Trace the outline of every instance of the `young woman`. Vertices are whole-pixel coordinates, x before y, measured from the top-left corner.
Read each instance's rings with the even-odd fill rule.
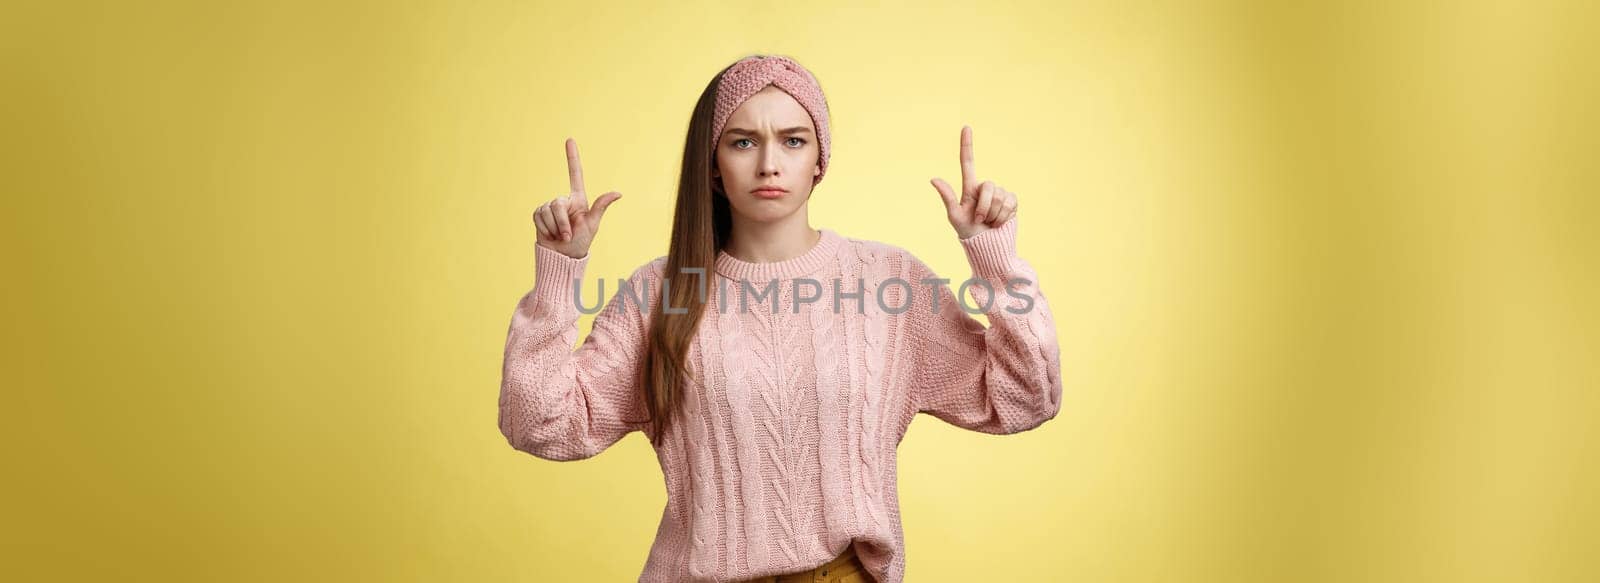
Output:
[[[903,581],[906,559],[897,498],[896,447],[916,413],[926,413],[963,428],[998,435],[1030,430],[1058,414],[1061,390],[1056,328],[1032,266],[1016,255],[1016,196],[975,174],[970,127],[961,129],[962,189],[932,180],[974,276],[959,287],[975,301],[962,302],[929,267],[900,247],[810,227],[807,202],[828,167],[829,111],[815,76],[789,58],[757,55],[737,61],[714,77],[700,97],[689,123],[668,254],[638,267],[598,314],[584,343],[573,352],[582,297],[575,295],[602,217],[621,194],[609,191],[589,205],[575,141],[566,141],[571,193],[537,207],[534,287],[518,303],[507,334],[498,425],[513,448],[550,460],[574,460],[594,456],[636,429],[649,437],[665,477],[668,501],[639,581]],[[970,314],[982,311],[991,320],[988,329]]]

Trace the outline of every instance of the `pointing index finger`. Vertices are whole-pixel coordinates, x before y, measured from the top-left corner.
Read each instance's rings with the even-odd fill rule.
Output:
[[[969,194],[980,185],[975,172],[973,149],[972,128],[964,125],[961,132],[960,151],[960,159],[964,194]]]
[[[566,139],[566,154],[569,173],[569,181],[571,192],[576,193],[584,193],[584,187],[583,175],[576,142],[571,138]]]

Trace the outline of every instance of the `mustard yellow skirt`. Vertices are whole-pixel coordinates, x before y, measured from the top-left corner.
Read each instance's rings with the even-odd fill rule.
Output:
[[[856,555],[853,543],[840,555],[826,564],[809,570],[788,574],[749,580],[744,583],[871,583],[872,579],[868,575],[865,568]]]

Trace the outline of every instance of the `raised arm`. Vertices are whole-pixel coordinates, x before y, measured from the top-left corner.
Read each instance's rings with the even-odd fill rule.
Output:
[[[967,286],[972,299],[963,308],[948,285],[935,285],[932,291],[938,294],[937,309],[920,297],[910,312],[913,362],[918,375],[909,395],[918,412],[925,412],[954,425],[983,433],[1008,434],[1032,429],[1058,415],[1062,390],[1057,332],[1048,303],[1041,292],[1033,268],[1015,253],[1016,217],[1001,228],[987,231],[961,241],[974,275],[994,290],[992,294],[980,283]],[[919,279],[939,278],[920,261],[912,261],[913,273]],[[988,327],[965,311],[982,309],[991,323]],[[950,282],[959,289],[962,279]]]
[[[612,192],[601,196],[592,207],[587,203],[576,143],[569,138],[566,147],[571,192],[540,205],[536,211],[535,285],[517,304],[507,333],[499,398],[499,429],[514,448],[550,460],[573,460],[594,456],[633,430],[643,428],[643,403],[637,381],[646,340],[644,310],[632,297],[648,302],[651,264],[638,269],[629,277],[630,288],[640,293],[624,298],[620,288],[596,317],[590,334],[579,349],[573,351],[580,311],[574,300],[574,283],[582,280],[589,258],[588,252],[606,208],[622,195]]]
[[[499,403],[499,427],[512,447],[542,458],[561,461],[591,458],[631,432],[644,429],[646,414],[638,381],[646,343],[647,320],[639,303],[619,289],[596,316],[590,333],[576,352],[572,348],[577,337],[580,312],[573,300],[573,281],[582,279],[588,258],[575,259],[542,247],[536,250],[536,284],[518,303],[506,339]],[[649,265],[636,269],[627,282],[641,300],[646,302],[655,285]]]
[[[962,127],[960,141],[961,191],[959,195],[941,179],[932,179],[965,252],[976,282],[966,290],[975,301],[969,306],[984,313],[991,323],[988,328],[970,315],[947,285],[933,286],[935,301],[920,303],[912,310],[912,344],[918,380],[909,397],[919,410],[961,427],[986,433],[1007,434],[1032,429],[1058,414],[1062,389],[1057,334],[1050,308],[1039,288],[1037,272],[1016,254],[1017,196],[989,181],[979,181],[976,175],[971,127]],[[918,279],[938,279],[926,265],[913,260],[913,270]],[[958,292],[964,281],[955,281]]]

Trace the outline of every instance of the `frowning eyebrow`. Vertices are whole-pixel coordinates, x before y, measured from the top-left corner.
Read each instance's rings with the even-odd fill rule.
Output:
[[[812,133],[811,128],[804,126],[798,126],[779,130],[778,135],[797,134],[803,133],[807,134]],[[743,128],[729,128],[723,131],[727,134],[758,135],[755,131]]]

